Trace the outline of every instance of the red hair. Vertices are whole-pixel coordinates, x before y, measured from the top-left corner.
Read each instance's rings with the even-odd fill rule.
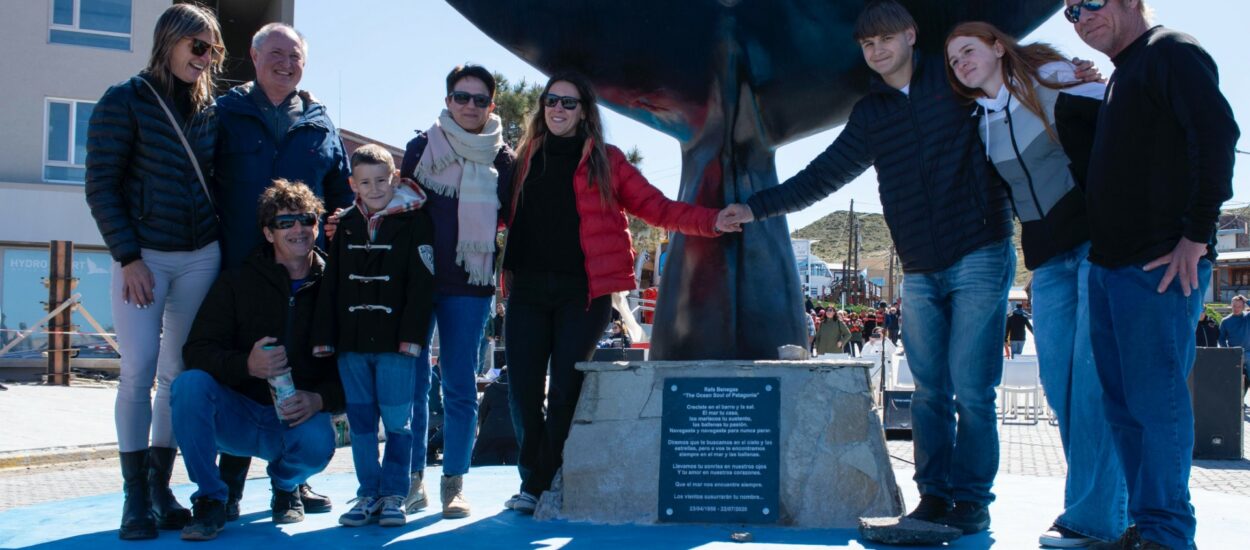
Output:
[[[945,44],[946,51],[952,40],[958,37],[972,37],[980,40],[988,46],[1002,45],[1004,52],[1001,62],[1002,78],[1008,92],[1042,120],[1048,134],[1054,141],[1058,141],[1052,122],[1047,118],[1032,82],[1054,89],[1060,89],[1070,86],[1075,83],[1058,83],[1042,78],[1039,73],[1039,68],[1047,63],[1067,60],[1058,50],[1046,43],[1035,43],[1022,46],[1016,40],[988,22],[973,21],[959,24],[950,33]],[[972,100],[987,96],[982,90],[964,86],[956,76],[947,51],[946,56],[946,70],[948,79],[957,95]]]

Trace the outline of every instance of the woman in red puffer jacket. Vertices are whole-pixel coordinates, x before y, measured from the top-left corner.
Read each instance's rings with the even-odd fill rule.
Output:
[[[718,237],[718,210],[669,200],[633,167],[618,148],[605,143],[595,92],[584,78],[574,74],[555,75],[548,83],[519,146],[514,174],[509,233],[503,265],[509,276],[509,313],[504,323],[514,425],[520,448],[521,491],[507,502],[507,507],[530,514],[562,463],[562,452],[584,378],[573,366],[576,362],[589,360],[610,319],[611,293],[635,289],[634,257],[626,212],[655,225],[698,237]],[[737,230],[724,223],[720,230]],[[546,380],[550,362],[550,385]]]

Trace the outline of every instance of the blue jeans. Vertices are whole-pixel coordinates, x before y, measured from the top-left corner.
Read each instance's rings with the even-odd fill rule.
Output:
[[[1098,378],[1090,336],[1088,277],[1090,266],[1087,258],[1090,244],[1084,243],[1051,259],[1033,272],[1033,321],[1040,376],[1048,401],[1056,416],[1068,467],[1065,489],[1064,510],[1055,523],[1084,535],[1103,540],[1115,540],[1127,527],[1127,490],[1102,403],[1103,388]]]
[[[259,403],[221,384],[206,371],[189,369],[177,377],[172,388],[172,419],[185,467],[191,479],[198,487],[192,498],[205,497],[224,502],[229,496],[215,461],[218,451],[242,457],[260,457],[268,462],[267,472],[273,484],[280,490],[293,491],[313,475],[324,470],[335,452],[335,437],[329,413],[319,413],[297,427],[289,427],[279,420],[273,406]]]
[[[338,357],[338,367],[346,399],[354,466],[359,485],[357,497],[405,496],[408,491],[408,477],[414,436],[412,428],[412,405],[417,359],[400,353],[363,353],[341,352]],[[378,460],[378,432],[379,415],[387,437],[381,465]]]
[[[1187,380],[1195,359],[1195,329],[1212,271],[1211,263],[1203,258],[1198,265],[1199,289],[1184,297],[1179,282],[1174,280],[1162,295],[1155,290],[1167,266],[1146,273],[1139,264],[1115,269],[1091,265],[1089,283],[1091,333],[1098,374],[1104,390],[1104,407],[1128,486],[1129,514],[1144,539],[1176,548],[1188,548],[1194,541],[1196,523],[1188,488],[1194,439],[1194,420]]]
[[[996,389],[1001,380],[1003,360],[1002,344],[1005,327],[1008,291],[1015,272],[1015,251],[1009,239],[972,251],[944,271],[903,275],[903,315],[908,329],[901,335],[916,385],[912,405],[914,452],[916,471],[914,478],[921,494],[988,505],[995,498],[990,491],[999,465],[999,446],[995,407]]]
[[[1025,341],[1021,340],[1010,340],[1010,347],[1013,358],[1014,357],[1019,355],[1023,352]]]
[[[445,295],[435,292],[434,297],[434,313],[440,336],[439,364],[441,375],[444,414],[443,435],[444,445],[443,474],[447,476],[463,475],[468,472],[477,426],[477,404],[476,371],[478,350],[491,304],[491,297]],[[421,357],[417,361],[417,372],[413,405],[413,432],[422,436],[415,439],[412,448],[411,471],[416,472],[424,471],[426,464],[428,409],[430,382],[430,358],[429,347],[434,325],[432,322],[423,344]]]

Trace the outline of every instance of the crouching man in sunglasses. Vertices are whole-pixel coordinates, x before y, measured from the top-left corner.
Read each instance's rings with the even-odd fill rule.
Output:
[[[1115,66],[1098,118],[1085,189],[1091,241],[1089,283],[1090,323],[1096,366],[1104,391],[1104,404],[1118,456],[1126,474],[1131,527],[1119,541],[1094,546],[1100,548],[1192,548],[1197,526],[1188,488],[1194,439],[1194,418],[1186,381],[1195,360],[1195,328],[1211,278],[1216,228],[1222,204],[1231,197],[1235,145],[1240,134],[1230,106],[1220,91],[1216,63],[1192,36],[1150,24],[1147,7],[1139,0],[1066,0],[1065,14],[1082,40],[1110,57]]]
[[[209,540],[215,538],[227,520],[226,504],[231,492],[214,462],[218,451],[241,457],[260,457],[265,459],[273,493],[271,503],[273,523],[294,523],[305,519],[300,489],[309,477],[325,469],[334,453],[335,437],[329,413],[344,409],[343,389],[334,358],[314,358],[310,341],[316,298],[325,263],[324,254],[315,248],[319,217],[325,212],[321,202],[306,185],[279,179],[259,197],[258,217],[266,242],[240,267],[225,271],[215,282],[197,314],[183,352],[187,370],[174,381],[172,392],[172,417],[187,472],[199,489],[192,495],[193,517],[182,533],[183,540]]]

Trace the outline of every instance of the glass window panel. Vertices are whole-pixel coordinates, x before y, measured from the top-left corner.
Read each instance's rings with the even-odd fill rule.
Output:
[[[85,168],[80,167],[58,166],[44,166],[44,181],[57,182],[82,183],[85,181]]]
[[[69,161],[70,119],[70,104],[58,102],[50,102],[48,106],[47,137],[47,161]]]
[[[74,138],[74,164],[81,165],[85,164],[88,129],[90,119],[95,103],[83,102],[76,103]]]
[[[106,252],[92,252],[75,250],[73,258],[73,276],[80,280],[74,291],[83,295],[81,304],[107,333],[114,333],[110,296],[112,257]],[[76,336],[73,340],[75,346],[80,348],[79,358],[117,357],[101,336]],[[99,332],[82,315],[79,309],[73,313],[73,321],[80,332],[91,333]]]
[[[48,290],[42,286],[41,278],[48,276],[48,252],[43,250],[6,249],[3,252],[3,288],[0,294],[0,309],[3,317],[0,321],[0,325],[6,330],[4,338],[11,338],[16,335],[8,330],[23,330],[31,327],[47,313],[40,301],[47,301]],[[46,335],[35,333],[17,345],[6,357],[39,357],[39,350],[46,348]]]
[[[108,36],[90,33],[53,29],[50,33],[50,41],[54,43],[122,50],[130,50],[130,37]]]
[[[73,25],[73,0],[54,0],[53,7],[53,23],[60,25]]]
[[[131,0],[80,0],[79,29],[123,33],[129,34],[131,30]]]

